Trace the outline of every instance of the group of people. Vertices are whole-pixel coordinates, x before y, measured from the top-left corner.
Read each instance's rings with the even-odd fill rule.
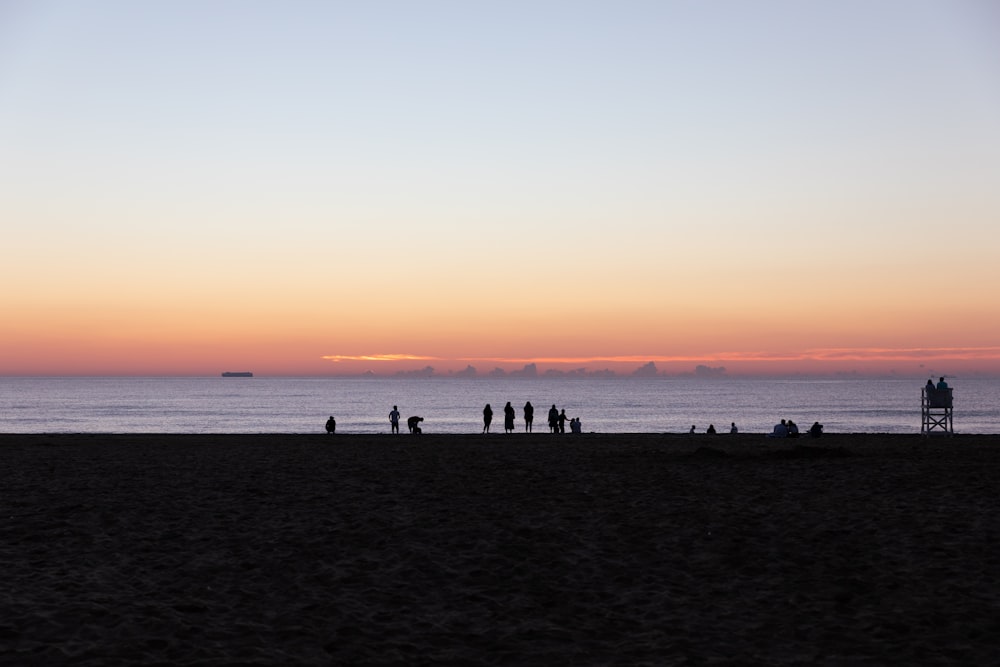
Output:
[[[582,433],[582,423],[579,417],[568,418],[564,409],[558,410],[554,403],[548,411],[548,424],[551,433],[565,433],[566,424],[568,420],[571,433]],[[768,436],[774,438],[799,438],[799,429],[795,421],[782,419]],[[504,433],[514,433],[516,412],[509,400],[504,407]],[[523,409],[526,432],[532,432],[534,408],[528,400]],[[425,419],[419,416],[411,416],[406,421],[410,434],[422,434],[420,423]],[[400,412],[395,404],[389,414],[391,433],[399,433]],[[493,411],[489,403],[483,409],[483,433],[489,433],[492,421]],[[811,437],[818,438],[823,434],[823,426],[816,421],[808,432]],[[332,434],[336,431],[336,419],[331,415],[326,423],[326,432]],[[729,433],[734,435],[739,432],[736,423],[732,421]],[[709,424],[706,434],[717,434],[714,424]],[[936,388],[948,388],[942,377]],[[691,425],[689,433],[696,434],[696,425]],[[935,389],[930,379],[926,388]]]
[[[774,430],[767,436],[773,438],[798,438],[800,434],[798,426],[795,422],[789,419],[781,419],[779,423],[775,425]],[[816,421],[808,431],[809,435],[814,438],[822,437],[823,432],[823,426]]]
[[[578,417],[568,418],[564,410],[559,410],[554,403],[548,412],[548,424],[551,433],[565,433],[567,419],[570,424],[571,433],[582,433],[581,421]],[[504,427],[505,433],[514,433],[515,427],[516,411],[509,400],[504,407]],[[523,412],[525,424],[525,432],[533,432],[534,407],[529,400],[523,407]],[[483,433],[489,433],[492,421],[493,411],[490,404],[486,404],[483,411]]]
[[[559,411],[554,403],[548,411],[548,425],[551,433],[565,433],[568,420],[571,433],[583,433],[580,417],[568,418],[564,409]],[[798,438],[800,432],[797,424],[791,420],[782,419],[767,436],[773,438]],[[504,433],[514,433],[515,427],[516,411],[509,400],[504,407]],[[523,416],[525,424],[525,432],[533,432],[534,408],[529,400],[523,407]],[[395,404],[389,414],[389,419],[392,433],[398,433],[401,416],[398,408]],[[483,408],[483,434],[489,433],[492,423],[493,411],[489,403]],[[424,419],[418,416],[411,416],[406,421],[410,433],[415,434],[423,433],[420,424]],[[929,378],[924,389],[929,391],[948,390],[949,386],[942,375],[936,384]],[[813,439],[822,436],[824,426],[815,421],[807,432]],[[331,415],[326,423],[326,432],[332,434],[336,431],[336,419]],[[735,422],[732,422],[729,432],[736,435],[739,431]],[[706,434],[717,434],[714,424],[709,424]],[[692,424],[689,433],[696,434],[696,426]]]
[[[706,434],[717,434],[717,431],[713,424],[710,424],[706,430]],[[730,434],[738,434],[738,429],[735,422],[731,422]],[[696,434],[696,426],[692,425],[689,432],[691,434]]]
[[[548,415],[548,422],[551,433],[565,433],[565,426],[568,419],[570,426],[571,433],[582,433],[582,424],[580,418],[568,418],[565,413],[565,409],[559,411],[553,403]],[[504,407],[504,427],[505,433],[514,433],[515,427],[516,411],[509,400]],[[534,408],[529,400],[523,408],[526,432],[532,432],[533,428]],[[394,405],[389,414],[391,433],[399,433],[399,424],[401,417],[398,406]],[[490,404],[486,404],[483,410],[483,433],[490,433],[493,416],[493,411]],[[422,430],[419,424],[424,418],[417,416],[412,416],[407,419],[408,430],[413,434],[421,434]],[[335,421],[332,415],[327,422],[327,432],[332,434],[335,430]]]
[[[421,417],[417,416],[410,416],[406,421],[408,429],[411,434],[421,434],[422,430],[419,423],[425,420]],[[398,406],[394,405],[389,414],[389,419],[392,433],[399,433],[399,428],[400,414],[398,410]]]

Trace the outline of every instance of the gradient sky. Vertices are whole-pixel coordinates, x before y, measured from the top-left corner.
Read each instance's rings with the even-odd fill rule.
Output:
[[[145,2],[0,0],[0,374],[216,374],[227,369],[291,375],[478,368],[610,368],[626,373],[650,360],[667,373],[706,364],[736,373],[868,371],[925,374],[1000,371],[1000,5],[990,0],[777,2],[565,1],[441,2]]]

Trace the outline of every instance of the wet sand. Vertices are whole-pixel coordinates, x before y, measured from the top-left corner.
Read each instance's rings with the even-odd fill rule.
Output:
[[[770,441],[759,435],[535,435],[531,436],[189,435],[0,435],[2,510],[0,517],[0,661],[9,664],[493,664],[518,665],[829,664],[995,664],[1000,651],[1000,436],[967,436],[829,435],[819,440]]]

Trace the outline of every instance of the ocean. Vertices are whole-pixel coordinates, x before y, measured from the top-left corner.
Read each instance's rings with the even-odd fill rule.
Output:
[[[636,377],[438,378],[142,377],[0,377],[0,432],[18,433],[322,433],[328,416],[336,417],[338,433],[380,433],[389,431],[388,412],[397,404],[403,420],[412,415],[422,416],[425,433],[481,433],[483,407],[489,402],[495,414],[491,430],[503,435],[503,407],[508,400],[517,410],[516,431],[524,431],[522,407],[529,399],[535,408],[535,432],[547,433],[546,414],[552,404],[581,420],[583,432],[684,433],[694,425],[698,433],[711,425],[726,434],[734,421],[742,433],[769,432],[779,419],[794,419],[803,431],[818,420],[828,433],[920,433],[922,381],[911,379],[730,378]],[[956,433],[1000,434],[1000,378],[950,379],[955,398],[954,425]]]

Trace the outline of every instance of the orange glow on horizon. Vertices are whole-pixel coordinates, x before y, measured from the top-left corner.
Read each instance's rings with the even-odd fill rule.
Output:
[[[803,11],[739,2],[723,13],[705,3],[651,3],[618,10],[597,2],[575,4],[570,26],[562,12],[538,12],[519,3],[464,3],[462,13],[443,5],[387,12],[370,3],[312,3],[292,13],[273,3],[241,3],[241,31],[230,30],[232,7],[217,3],[146,3],[54,3],[22,3],[3,29],[0,123],[3,243],[0,249],[0,375],[214,375],[230,369],[265,375],[390,375],[434,368],[434,374],[514,372],[533,362],[540,372],[610,369],[624,376],[652,361],[663,374],[691,373],[700,364],[735,374],[844,373],[999,373],[1000,195],[1000,76],[994,35],[982,29],[993,16],[961,3],[926,3],[925,11],[872,10],[861,20],[835,3],[803,3]],[[513,44],[504,28],[538,21]],[[350,39],[327,39],[331,29],[350,24]],[[917,85],[879,86],[885,74]],[[271,40],[267,50],[246,36],[260,33]],[[838,76],[809,76],[833,63]]]

